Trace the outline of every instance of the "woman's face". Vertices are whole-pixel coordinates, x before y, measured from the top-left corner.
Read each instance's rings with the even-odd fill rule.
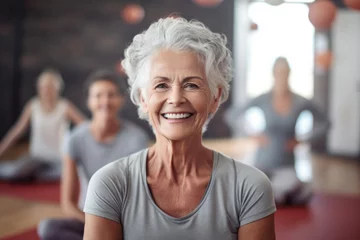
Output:
[[[283,62],[279,62],[275,64],[274,69],[274,88],[277,90],[287,90],[288,88],[288,80],[290,72],[290,70],[287,64]]]
[[[37,88],[38,94],[40,97],[42,99],[46,101],[51,101],[57,99],[59,95],[60,87],[59,81],[55,78],[57,77],[51,74],[45,74],[43,75],[42,75],[38,82]]]
[[[210,113],[215,113],[219,102],[211,95],[205,72],[204,65],[195,53],[184,51],[163,50],[153,55],[151,61],[151,66],[149,82],[142,97],[142,105],[144,110],[148,113],[150,123],[153,127],[157,135],[161,135],[170,140],[182,140],[195,135],[202,134],[202,127],[208,118]]]
[[[88,107],[92,114],[94,118],[100,118],[105,121],[117,118],[119,110],[123,104],[124,100],[120,93],[119,94],[118,88],[115,84],[109,81],[105,80],[101,80],[96,82],[95,82],[89,87],[88,100]]]

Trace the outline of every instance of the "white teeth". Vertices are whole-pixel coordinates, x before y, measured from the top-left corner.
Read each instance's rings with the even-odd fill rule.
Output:
[[[189,113],[182,113],[178,114],[171,113],[167,114],[164,114],[164,117],[168,119],[181,119],[190,117],[192,115]]]

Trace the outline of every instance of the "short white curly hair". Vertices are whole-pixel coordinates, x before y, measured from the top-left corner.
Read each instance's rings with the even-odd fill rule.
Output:
[[[150,60],[152,55],[162,49],[170,49],[178,51],[189,51],[194,52],[198,55],[200,60],[204,63],[206,75],[212,96],[216,96],[219,86],[222,90],[220,104],[224,102],[228,99],[230,87],[229,84],[232,78],[232,58],[230,50],[227,47],[227,39],[225,35],[213,32],[207,28],[204,24],[196,20],[187,21],[185,18],[172,18],[171,17],[161,19],[151,24],[147,30],[135,36],[132,43],[125,49],[124,53],[125,57],[121,63],[128,77],[128,81],[130,88],[130,96],[132,101],[138,108],[139,118],[148,120],[148,115],[143,110],[141,106],[141,89],[146,87],[149,80],[150,68]]]
[[[63,90],[64,86],[64,81],[59,71],[53,68],[46,68],[40,73],[37,79],[37,85],[44,81],[44,76],[48,76],[49,75],[53,76],[56,83],[56,86],[59,92]]]

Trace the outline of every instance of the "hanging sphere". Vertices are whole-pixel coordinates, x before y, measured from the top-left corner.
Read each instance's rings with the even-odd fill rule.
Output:
[[[316,54],[315,59],[315,63],[317,67],[323,70],[328,70],[331,66],[333,60],[333,56],[331,52],[330,51],[326,51],[324,52],[323,52]]]
[[[205,7],[215,7],[219,5],[219,4],[223,2],[223,0],[193,0],[193,2],[200,6]]]
[[[283,1],[285,0],[266,0],[265,2],[269,4],[269,5],[276,6],[280,5],[285,2]]]
[[[348,8],[356,10],[360,10],[360,0],[344,0],[344,3]]]
[[[335,19],[337,10],[336,6],[331,1],[325,0],[321,0],[315,2],[310,5],[309,10],[309,14],[308,14],[310,22],[313,24],[316,29],[321,30],[326,30],[330,28],[332,24]]]
[[[130,24],[136,24],[142,21],[145,15],[145,11],[144,10],[140,5],[136,4],[127,4],[123,9],[121,13],[122,17],[124,21]]]
[[[254,30],[253,31],[258,29],[258,24],[257,24],[253,22],[251,22],[250,25],[250,30]]]

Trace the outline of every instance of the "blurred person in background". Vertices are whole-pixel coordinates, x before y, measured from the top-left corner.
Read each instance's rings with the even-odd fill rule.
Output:
[[[238,123],[239,118],[244,117],[245,112],[252,107],[257,107],[262,110],[266,126],[262,133],[250,137],[258,143],[258,148],[256,152],[254,165],[268,175],[273,185],[276,203],[279,205],[288,204],[303,204],[307,203],[311,196],[312,191],[310,186],[300,181],[297,176],[295,168],[295,155],[294,150],[297,145],[301,143],[312,143],[317,141],[326,134],[330,124],[325,114],[319,110],[312,101],[298,95],[291,91],[289,84],[290,67],[287,59],[283,57],[278,57],[275,61],[273,68],[274,83],[271,90],[251,100],[244,106],[240,108],[228,111],[225,115],[225,121],[232,127]],[[316,127],[306,136],[301,136],[302,140],[296,139],[295,127],[299,116],[305,109],[312,113],[314,121]]]
[[[78,126],[72,131],[65,147],[61,188],[61,208],[66,217],[54,219],[46,219],[41,222],[38,227],[38,236],[43,240],[70,239],[68,240],[83,239],[85,215],[82,209],[84,204],[88,183],[91,177],[98,169],[115,160],[122,157],[136,152],[147,147],[149,143],[149,139],[146,133],[140,128],[132,123],[118,117],[119,112],[125,103],[125,98],[126,86],[120,81],[115,73],[105,70],[100,70],[91,74],[86,83],[87,101],[87,105],[92,115],[92,119]]]
[[[30,128],[30,140],[29,155],[21,157],[20,159],[0,162],[0,179],[13,181],[42,180],[56,180],[60,178],[61,172],[61,150],[64,139],[68,131],[70,121],[76,124],[80,124],[84,119],[83,114],[70,102],[60,96],[61,91],[64,85],[63,80],[59,72],[53,69],[45,69],[39,76],[37,82],[37,96],[31,99],[26,105],[17,123],[13,126],[0,143],[0,157]]]

